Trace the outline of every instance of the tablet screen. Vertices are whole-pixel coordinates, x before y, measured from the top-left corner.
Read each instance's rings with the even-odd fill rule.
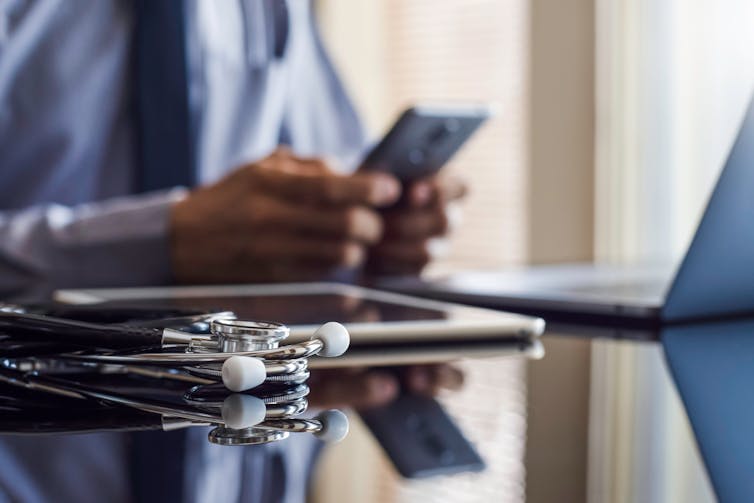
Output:
[[[129,300],[127,304],[136,307],[158,306],[164,308],[185,310],[222,311],[233,311],[239,319],[264,320],[273,320],[291,326],[320,324],[334,319],[342,323],[386,322],[444,320],[451,316],[447,310],[431,308],[424,306],[404,305],[368,297],[353,295],[345,292],[340,294],[328,293],[270,295],[210,296],[183,297]]]
[[[239,319],[276,321],[291,326],[291,341],[307,338],[319,324],[329,321],[337,321],[346,325],[352,336],[352,344],[488,339],[533,337],[540,334],[544,326],[540,319],[496,311],[422,299],[354,286],[331,283],[193,287],[81,290],[60,291],[56,295],[57,300],[70,303],[89,303],[112,302],[137,307],[173,308],[208,311],[233,311]]]

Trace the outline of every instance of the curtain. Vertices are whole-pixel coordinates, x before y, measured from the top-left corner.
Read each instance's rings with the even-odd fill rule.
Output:
[[[680,259],[692,236],[710,192],[724,162],[754,88],[754,3],[746,0],[597,0],[596,35],[597,99],[595,252],[599,260],[620,261]],[[592,355],[592,418],[610,418],[593,426],[590,447],[590,501],[674,501],[700,502],[715,501],[681,403],[669,378],[659,345],[595,343]],[[649,442],[631,443],[635,438],[653,439]]]

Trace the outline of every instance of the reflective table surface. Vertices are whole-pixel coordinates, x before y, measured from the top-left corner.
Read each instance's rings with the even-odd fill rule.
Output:
[[[541,361],[512,356],[455,361],[466,377],[461,391],[440,391],[438,400],[485,461],[485,471],[409,480],[400,476],[352,405],[359,393],[356,384],[364,369],[342,369],[312,376],[311,414],[334,405],[347,411],[351,431],[341,443],[325,444],[308,434],[293,434],[287,439],[264,445],[237,447],[207,443],[211,428],[196,426],[178,442],[164,442],[163,455],[166,465],[179,458],[184,461],[169,476],[181,478],[182,497],[188,501],[209,501],[221,497],[251,501],[456,501],[534,501],[697,502],[720,501],[751,501],[754,487],[750,474],[754,459],[754,400],[750,391],[754,376],[754,321],[741,320],[668,328],[654,341],[595,337],[593,328],[548,331],[542,339],[546,355]],[[71,432],[84,430],[155,429],[152,439],[171,435],[156,430],[179,428],[130,409],[122,409],[93,402],[79,409],[65,405],[61,398],[38,401],[38,396],[14,395],[14,400],[31,399],[31,403],[13,403],[6,388],[2,388],[4,433],[0,438],[0,494],[10,499],[38,501],[106,485],[125,502],[134,492],[128,477],[130,451],[140,442],[130,433],[117,432],[92,435]],[[55,432],[40,434],[40,430],[62,420]],[[183,458],[171,449],[184,450]],[[7,433],[25,430],[25,435]]]
[[[549,332],[542,338],[546,353],[542,360],[491,359],[460,362],[468,377],[463,391],[442,394],[440,400],[477,447],[487,463],[486,472],[423,480],[405,480],[397,476],[370,435],[356,420],[348,438],[324,454],[315,491],[319,501],[345,501],[366,496],[366,501],[522,501],[663,502],[667,501],[708,502],[716,500],[688,418],[659,342],[580,337],[569,330],[569,334]],[[355,480],[338,480],[339,468],[349,467],[358,475]],[[744,486],[731,501],[747,501],[753,490]],[[739,424],[733,434],[745,441],[744,424]],[[750,480],[741,473],[736,481],[738,488]]]

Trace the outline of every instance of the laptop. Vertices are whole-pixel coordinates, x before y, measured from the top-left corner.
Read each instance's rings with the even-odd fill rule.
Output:
[[[644,325],[660,325],[665,323],[726,316],[754,311],[754,101],[751,101],[737,137],[688,250],[680,265],[676,267],[671,264],[650,264],[638,266],[618,266],[587,264],[569,264],[504,271],[482,271],[461,273],[435,280],[423,280],[416,278],[396,278],[377,281],[379,287],[411,294],[538,315],[550,320],[570,320],[580,323],[633,322]]]

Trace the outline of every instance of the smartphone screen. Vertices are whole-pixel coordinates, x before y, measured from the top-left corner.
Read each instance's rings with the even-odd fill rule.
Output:
[[[485,121],[491,115],[489,107],[480,105],[456,105],[452,106],[415,106],[404,111],[386,135],[369,153],[363,161],[361,169],[389,172],[405,183],[437,173]]]

